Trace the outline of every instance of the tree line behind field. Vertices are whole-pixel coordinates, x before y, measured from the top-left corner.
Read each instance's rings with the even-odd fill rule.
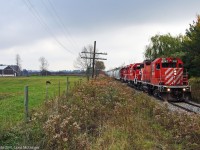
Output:
[[[169,33],[164,35],[156,34],[157,35],[151,37],[150,42],[146,47],[145,49],[145,53],[144,54],[146,59],[154,60],[158,57],[177,57],[181,59],[184,63],[184,67],[188,72],[190,76],[193,76],[200,77],[200,15],[197,15],[197,20],[192,22],[194,23],[189,25],[189,29],[186,29],[186,31],[185,35],[173,36]]]

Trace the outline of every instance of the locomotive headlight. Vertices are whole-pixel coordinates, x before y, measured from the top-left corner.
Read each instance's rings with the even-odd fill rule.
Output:
[[[184,93],[186,90],[186,88],[183,88]]]
[[[170,88],[167,88],[167,91],[170,92]]]
[[[175,69],[174,71],[174,75],[177,75],[177,73]]]

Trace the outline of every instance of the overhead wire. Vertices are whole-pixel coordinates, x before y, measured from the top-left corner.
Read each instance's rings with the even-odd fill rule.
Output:
[[[48,25],[40,15],[38,11],[36,10],[38,9],[35,9],[30,1],[31,0],[23,0],[23,1],[32,14],[38,21],[43,27],[46,31],[47,32],[50,34],[57,43],[59,45],[64,49],[70,53],[74,55],[75,55],[72,51],[67,48],[66,48],[64,44],[58,40],[58,39],[51,30],[49,26]]]
[[[51,15],[53,19],[54,18],[55,18],[55,22],[57,22],[57,24],[61,27],[59,28],[62,32],[62,33],[67,40],[68,41],[70,42],[68,43],[72,45],[74,49],[78,49],[77,48],[69,38],[69,37],[66,36],[65,32],[60,24],[59,20],[57,19],[51,9],[50,10],[46,4],[45,4],[43,0],[41,0],[41,2]]]
[[[58,14],[55,7],[54,6],[50,0],[47,0],[47,3],[48,1],[50,7],[52,8],[50,9],[49,10],[47,6],[45,6],[51,13],[52,11],[54,15],[52,16],[56,16],[55,17],[63,32],[65,37],[67,38],[65,39],[68,39],[73,45],[74,46],[79,49],[80,46],[78,45],[76,41],[71,34],[70,31],[64,23],[61,18]],[[44,5],[46,4],[42,1]]]

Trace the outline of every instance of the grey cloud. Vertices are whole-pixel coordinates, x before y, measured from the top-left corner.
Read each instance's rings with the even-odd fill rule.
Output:
[[[37,0],[31,1],[33,8],[37,9],[41,16],[52,30],[54,34],[62,34],[61,28],[57,23],[55,19],[52,15],[52,9],[48,1],[52,3],[58,14],[63,21],[65,25],[71,29],[74,29],[79,31],[96,30],[99,28],[112,28],[115,26],[119,27],[124,25],[131,24],[159,23],[180,22],[181,20],[188,19],[200,12],[199,5],[200,7],[200,0],[193,0],[192,2],[187,0],[170,0],[166,1],[162,0],[98,0]],[[16,32],[18,35],[9,38],[14,39],[18,36],[18,41],[21,37],[22,40],[39,38],[45,36],[50,36],[44,28],[33,15],[31,12],[31,8],[27,8],[23,0],[21,1],[8,0],[4,1],[0,1],[0,14],[1,12],[0,21],[0,30],[5,32],[3,38],[0,34],[2,40],[6,37],[5,34],[8,36]],[[13,24],[14,27],[10,29],[10,28]],[[30,35],[28,37],[25,35]],[[16,27],[19,26],[20,28]]]
[[[119,32],[118,31],[130,26],[144,26],[147,32],[153,28],[148,27],[149,24],[169,25],[173,26],[181,22],[188,22],[188,28],[190,21],[196,18],[196,14],[200,13],[200,0],[195,0],[191,1],[187,0],[29,0],[32,4],[32,8],[27,8],[24,2],[27,0],[0,0],[0,51],[9,49],[7,48],[18,46],[28,48],[24,45],[30,45],[32,46],[39,41],[45,38],[53,37],[48,32],[34,16],[30,10],[36,9],[44,20],[53,33],[58,38],[63,36],[63,30],[61,30],[61,26],[57,24],[56,18],[52,16],[53,10],[48,1],[52,3],[58,14],[73,37],[77,38],[82,45],[80,47],[89,44],[88,41],[94,42],[95,37],[98,41],[98,37],[101,36],[102,44],[108,42],[107,47],[114,47],[115,50],[116,41],[112,41],[113,36],[118,36]],[[124,38],[133,38],[143,33],[133,34],[130,36],[124,36]],[[70,42],[62,37],[62,43],[68,46]],[[136,44],[134,44],[128,46],[131,48]],[[107,35],[109,31],[113,34]],[[122,47],[127,46],[126,42]],[[108,40],[104,42],[105,38]],[[67,36],[71,36],[68,33]],[[149,37],[149,34],[145,35]],[[103,35],[99,34],[103,33]]]
[[[108,25],[112,26],[124,24],[137,24],[153,22],[164,23],[171,21],[178,21],[182,20],[187,19],[196,13],[200,13],[199,7],[200,5],[200,1],[196,0],[192,1],[184,0],[165,1],[161,0],[128,0],[124,1],[120,0],[100,0],[102,1],[92,0],[80,1],[74,0],[66,1],[61,3],[56,2],[54,7],[61,8],[59,12],[65,19],[67,23],[71,24],[72,26],[79,27],[88,27],[102,25]]]

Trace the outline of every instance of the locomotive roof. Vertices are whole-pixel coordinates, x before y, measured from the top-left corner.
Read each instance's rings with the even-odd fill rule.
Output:
[[[121,69],[125,69],[130,67],[134,67],[138,65],[141,65],[143,63],[133,63],[135,64],[130,64],[121,68]]]
[[[157,58],[151,63],[159,63],[159,62],[167,60],[169,62],[173,62],[171,61],[175,60],[181,63],[182,63],[182,60],[179,58],[168,57],[164,58]]]

